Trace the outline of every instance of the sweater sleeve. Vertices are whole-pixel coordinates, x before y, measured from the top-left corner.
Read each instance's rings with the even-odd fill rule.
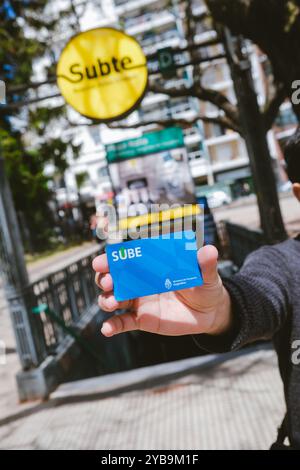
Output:
[[[233,324],[229,332],[223,335],[215,336],[205,334],[193,335],[194,342],[202,349],[212,352],[224,352],[234,350],[257,340],[271,339],[284,323],[290,311],[291,287],[289,266],[283,252],[275,247],[263,247],[248,256],[241,270],[235,275],[230,278],[223,279],[223,283],[231,298],[233,318]]]

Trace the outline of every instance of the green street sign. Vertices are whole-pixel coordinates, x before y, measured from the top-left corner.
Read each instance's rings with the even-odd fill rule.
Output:
[[[169,48],[164,48],[157,51],[159,65],[159,69],[161,73],[165,76],[169,77],[175,75],[176,73],[176,66],[175,62],[172,48],[168,47]]]
[[[182,129],[178,127],[174,127],[170,128],[167,128],[163,130],[145,134],[141,138],[132,139],[105,146],[107,162],[112,163],[128,159],[135,158],[150,154],[169,150],[180,147],[184,147],[184,137]]]

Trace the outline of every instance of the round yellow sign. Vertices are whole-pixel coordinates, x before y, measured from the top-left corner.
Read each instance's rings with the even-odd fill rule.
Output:
[[[67,44],[61,54],[57,67],[57,80],[59,88],[66,101],[81,114],[87,117],[107,122],[123,118],[133,110],[142,99],[146,91],[148,76],[146,58],[138,42],[132,37],[119,30],[111,28],[97,28],[76,35]]]

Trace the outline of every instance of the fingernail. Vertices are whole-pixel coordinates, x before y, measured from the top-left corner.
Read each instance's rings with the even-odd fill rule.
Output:
[[[109,323],[105,323],[102,325],[101,332],[104,336],[110,337],[114,335],[114,328]]]

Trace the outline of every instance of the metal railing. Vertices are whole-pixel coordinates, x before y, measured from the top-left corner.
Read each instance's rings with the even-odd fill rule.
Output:
[[[259,230],[248,229],[247,227],[225,221],[225,231],[226,243],[228,247],[229,251],[229,257],[238,268],[240,268],[248,255],[257,249],[266,244],[264,239],[263,232]]]
[[[23,305],[13,296],[9,299],[10,307],[17,343],[18,351],[23,370],[31,369],[40,365],[44,359],[51,355],[55,355],[67,335],[67,329],[61,328],[58,322],[54,321],[53,316],[49,316],[43,310],[38,316],[31,311],[44,304],[68,327],[75,327],[83,316],[90,311],[90,308],[96,308],[96,300],[99,292],[94,282],[94,274],[92,268],[92,260],[103,248],[98,246],[93,253],[69,265],[62,269],[32,283],[24,292],[25,306],[28,316],[28,324],[24,320]],[[264,240],[262,232],[258,230],[250,230],[245,227],[225,221],[221,244],[227,246],[229,257],[238,268],[242,265],[247,255],[264,244]]]
[[[66,330],[60,327],[50,316],[43,312],[38,315],[32,314],[33,309],[43,304],[47,305],[51,311],[55,313],[66,326],[75,326],[85,313],[88,312],[89,308],[96,304],[98,289],[94,281],[94,274],[92,268],[92,262],[94,258],[99,252],[99,245],[94,253],[68,265],[63,269],[53,273],[36,281],[29,285],[25,292],[26,305],[30,316],[31,328],[31,333],[34,339],[36,354],[35,360],[33,362],[36,368],[47,356],[55,354],[67,334]],[[15,332],[18,340],[18,344],[25,346],[18,348],[23,370],[28,362],[28,352],[26,346],[27,339],[24,330],[15,328]]]

